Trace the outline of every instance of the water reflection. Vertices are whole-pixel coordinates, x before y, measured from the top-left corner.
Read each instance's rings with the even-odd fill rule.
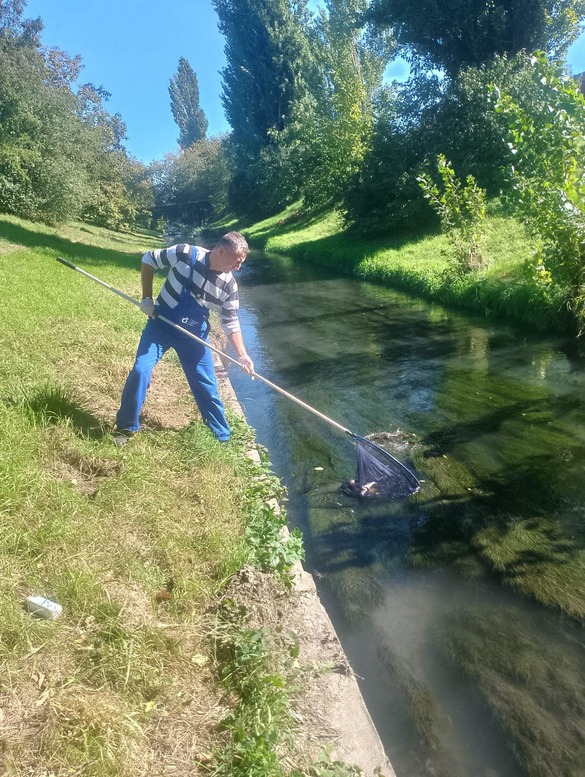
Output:
[[[403,295],[286,260],[253,255],[241,271],[244,332],[258,371],[359,434],[402,429],[416,440],[407,453],[424,481],[421,493],[409,500],[386,503],[356,502],[338,492],[339,482],[353,475],[354,451],[350,441],[288,400],[234,372],[233,380],[249,420],[289,489],[291,519],[303,528],[309,566],[317,572],[320,590],[357,673],[367,702],[398,776],[511,777],[518,775],[579,775],[585,758],[584,641],[581,623],[585,615],[585,427],[583,355],[576,345],[552,338],[538,339],[477,318],[451,313]]]

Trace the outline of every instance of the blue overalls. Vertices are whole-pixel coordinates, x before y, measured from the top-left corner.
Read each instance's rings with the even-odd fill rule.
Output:
[[[143,405],[153,369],[170,347],[175,349],[195,400],[204,421],[219,441],[229,440],[231,431],[226,418],[223,404],[219,396],[211,350],[156,318],[150,318],[143,331],[138,347],[134,365],[126,380],[116,421],[116,429],[134,432],[140,429],[139,414]],[[157,312],[206,341],[209,330],[208,311],[194,299],[190,292],[195,262],[195,249],[193,249],[191,259],[191,275],[182,288],[178,304],[175,308],[171,308],[158,298]]]

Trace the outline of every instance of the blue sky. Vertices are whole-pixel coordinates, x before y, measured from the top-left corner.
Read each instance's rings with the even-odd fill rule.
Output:
[[[210,0],[131,0],[28,0],[25,12],[27,18],[41,17],[44,24],[42,42],[46,47],[56,46],[71,55],[80,54],[85,65],[79,80],[103,86],[112,95],[107,107],[111,113],[119,112],[128,126],[126,146],[132,155],[146,163],[177,150],[178,129],[172,118],[168,93],[169,80],[176,71],[180,55],[187,58],[197,75],[200,89],[200,102],[209,122],[209,136],[229,130],[221,101],[221,70],[225,64],[223,39],[217,27],[217,17]],[[585,71],[585,33],[571,48],[568,59],[573,72]],[[408,73],[405,63],[398,61],[389,66],[387,76],[402,80]]]

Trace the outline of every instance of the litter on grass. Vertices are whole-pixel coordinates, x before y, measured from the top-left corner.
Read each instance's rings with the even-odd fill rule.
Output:
[[[53,620],[57,619],[62,613],[62,606],[57,603],[43,597],[35,595],[31,595],[26,598],[26,609],[34,616],[46,619]]]

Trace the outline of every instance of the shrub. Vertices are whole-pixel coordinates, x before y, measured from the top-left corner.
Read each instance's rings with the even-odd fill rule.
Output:
[[[575,81],[567,76],[560,65],[549,63],[542,54],[531,59],[532,88],[529,99],[519,100],[504,89],[494,86],[493,93],[496,109],[507,121],[509,147],[515,159],[509,171],[513,186],[511,201],[538,242],[538,271],[542,280],[570,287],[568,304],[576,316],[581,330],[585,327],[585,166],[583,154],[585,147],[585,101]]]
[[[441,191],[428,175],[423,175],[418,179],[426,197],[440,217],[442,229],[447,235],[452,246],[456,263],[459,269],[465,272],[481,268],[485,263],[482,251],[485,240],[484,229],[486,202],[485,190],[481,189],[471,174],[467,178],[464,185],[456,178],[455,173],[445,157],[440,154],[437,158],[437,166],[442,185]]]

